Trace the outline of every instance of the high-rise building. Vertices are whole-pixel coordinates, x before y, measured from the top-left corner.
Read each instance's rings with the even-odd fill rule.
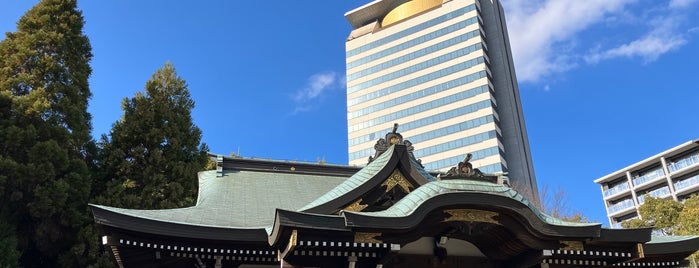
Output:
[[[508,172],[513,184],[526,194],[538,199],[538,192],[529,147],[503,10],[499,0],[377,0],[344,14],[353,28],[346,43],[348,141],[349,163],[363,166],[374,152],[375,142],[393,127],[393,123],[399,123],[401,133],[412,142],[420,145],[413,153],[421,160],[427,170],[446,170],[465,158],[466,153],[472,153],[471,162],[483,172]]]
[[[626,167],[595,180],[595,183],[600,184],[603,198],[611,228],[621,228],[621,222],[639,217],[639,208],[644,202],[646,196],[661,198],[670,198],[680,202],[693,194],[699,193],[699,139],[697,140],[689,141]]]

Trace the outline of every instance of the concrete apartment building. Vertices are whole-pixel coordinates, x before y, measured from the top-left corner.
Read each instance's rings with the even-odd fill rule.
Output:
[[[349,12],[345,16],[353,28],[346,43],[348,139],[349,162],[354,165],[365,165],[369,156],[373,155],[375,142],[397,123],[403,136],[416,145],[414,155],[422,160],[426,170],[445,170],[462,161],[467,153],[472,153],[473,166],[487,173],[506,172],[520,190],[538,195],[536,183],[503,10],[498,0],[377,0]]]
[[[644,202],[646,196],[661,198],[671,198],[678,201],[682,201],[691,195],[699,192],[699,139],[689,141],[600,178],[595,180],[595,183],[600,184],[610,226],[614,228],[621,228],[621,222],[638,217],[638,209]]]

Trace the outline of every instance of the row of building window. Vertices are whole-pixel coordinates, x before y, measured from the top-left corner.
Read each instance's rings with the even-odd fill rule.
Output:
[[[455,87],[461,85],[467,78],[462,78],[454,80],[442,84],[421,90],[393,99],[366,107],[356,111],[348,113],[348,119],[351,119],[378,111],[404,103],[435,94]],[[458,94],[471,94],[469,95],[465,95],[465,98],[482,93],[487,91],[489,87],[486,85],[466,90]]]
[[[397,45],[347,63],[346,68],[349,70],[355,67],[364,65],[375,60],[379,59],[397,52],[403,51],[409,48],[440,37],[458,30],[478,22],[478,17],[472,17],[464,21],[459,22],[438,30],[418,37]],[[423,53],[422,55],[428,54],[452,45],[458,43],[463,42],[473,37],[480,35],[480,30],[475,30],[464,35],[441,42],[433,46],[430,46],[417,52],[412,53],[410,54]]]
[[[488,99],[483,101],[472,104],[454,109],[434,115],[429,117],[416,120],[404,124],[405,129],[414,129],[420,127],[425,126],[450,119],[469,114],[486,108],[493,107],[492,101]]]
[[[410,140],[414,143],[422,142],[428,140],[434,139],[440,137],[474,128],[488,123],[494,122],[494,117],[491,115],[486,116],[462,122],[449,126],[441,128],[428,132],[416,135],[411,137]]]
[[[428,117],[405,123],[401,125],[401,129],[404,131],[410,130],[437,122],[443,121],[455,117],[464,115],[492,106],[492,102],[489,100],[484,100],[484,101],[461,107],[444,112],[433,115]],[[371,149],[350,153],[350,160],[354,159],[361,158],[365,157],[371,154]],[[358,139],[353,139],[351,140],[355,141]],[[373,134],[368,136],[374,136]]]
[[[612,196],[613,195],[629,190],[630,187],[629,187],[628,183],[624,182],[606,190],[603,193],[604,197]]]
[[[668,168],[670,172],[674,172],[699,163],[699,155],[695,154],[680,159],[679,160],[668,165]]]
[[[668,169],[671,173],[699,164],[699,155],[695,153],[684,157],[677,160],[673,162],[668,164]],[[638,186],[654,180],[660,177],[666,176],[662,168],[658,167],[649,171],[645,171],[640,176],[633,178],[632,182],[634,186]],[[610,184],[608,189],[603,191],[603,196],[606,197],[614,195],[621,192],[627,191],[630,187],[626,180],[619,181],[621,182]],[[676,187],[678,190],[680,189]]]
[[[473,38],[471,37],[462,36],[448,40],[453,42],[447,45],[446,41],[435,46],[431,46],[412,53],[407,54],[365,69],[347,75],[347,81],[351,81],[377,72],[421,57],[433,52],[437,52],[454,45],[461,44],[468,39]],[[480,42],[466,47],[462,49],[462,53],[461,56],[483,49]],[[450,54],[446,54],[433,59],[442,60],[440,57],[446,57]],[[445,62],[443,60],[437,63]],[[440,44],[445,46],[439,47]],[[474,31],[472,32],[478,33],[478,31]],[[465,35],[471,34],[469,32]]]
[[[399,78],[434,66],[440,64],[465,56],[473,52],[470,48],[463,48],[437,57],[431,58],[427,60],[393,72],[387,74],[347,88],[347,93],[352,93]],[[460,63],[470,67],[484,62],[483,57],[479,57]],[[432,73],[438,73],[439,71]]]
[[[476,9],[475,3],[467,6],[438,17],[396,33],[374,41],[367,44],[354,49],[350,50],[346,52],[347,57],[351,57],[374,48],[399,39],[413,34],[415,33],[447,21],[451,20],[456,17],[467,13]]]
[[[502,163],[494,163],[496,164],[492,164],[484,166],[474,167],[477,168],[483,173],[490,174],[496,173],[503,172],[503,167]]]
[[[472,67],[473,66],[466,66],[465,63],[461,63],[436,72],[435,72],[413,79],[372,92],[348,100],[348,106],[356,105],[356,104],[384,96],[430,81],[432,81],[441,77]],[[453,81],[454,86],[468,83],[487,76],[487,71],[480,71],[475,73],[467,75],[443,84],[434,87],[434,88],[449,87],[453,87],[448,84]],[[481,56],[479,59],[483,59]]]
[[[667,186],[659,188],[642,194],[637,194],[638,205],[644,204],[646,196],[655,198],[659,198],[667,196],[671,194],[671,189]],[[622,211],[634,206],[632,199],[627,198],[615,203],[614,203],[608,207],[608,212],[611,214]],[[630,217],[632,218],[622,220],[618,220],[618,222],[628,220],[635,217]]]
[[[453,103],[459,102],[478,95],[475,94],[464,98],[465,92],[452,95],[425,103],[395,112],[356,124],[347,127],[347,131],[350,133],[388,122],[392,122],[415,114],[434,109]],[[473,112],[490,106],[490,100],[485,100],[486,104],[476,103],[464,106],[451,113],[446,112],[434,115],[422,120],[426,120],[428,122],[411,124],[417,126],[422,126],[443,120],[435,118],[449,118],[460,115]],[[403,127],[401,129],[407,130],[411,129],[406,123],[402,123]],[[486,91],[479,94],[482,94],[488,92],[486,88]]]
[[[465,155],[451,157],[444,159],[424,164],[425,170],[440,170],[445,169],[456,166],[459,162],[463,161]],[[498,146],[472,152],[471,151],[472,156],[471,161],[479,160],[489,156],[496,155],[501,152]],[[474,166],[474,168],[478,168],[481,172],[486,173],[493,173],[497,172],[502,171],[502,163],[496,163],[491,165],[481,166]]]
[[[633,200],[631,199],[626,199],[612,205],[608,207],[608,214],[612,214],[626,209],[634,206]]]
[[[674,183],[675,190],[679,191],[685,188],[699,184],[699,174],[678,180]],[[624,182],[615,186],[604,191],[603,194],[605,198],[611,196],[624,192],[628,191],[630,188],[628,183]],[[663,192],[664,191],[658,189],[648,192],[651,196],[656,197],[663,196],[671,193],[669,187],[665,186],[665,187],[659,189],[667,188],[667,192]],[[642,203],[641,199],[639,197],[639,202]],[[642,196],[640,193],[638,197]],[[661,192],[655,192],[660,190]]]
[[[671,194],[671,192],[668,186],[664,186],[664,187],[659,188],[648,192],[643,194],[637,195],[638,203],[642,205],[645,201],[645,196],[647,195],[651,197],[657,198],[669,195]]]
[[[657,198],[661,198],[666,197],[672,194],[672,192],[669,186],[665,186],[643,193],[637,194],[638,205],[642,205],[645,201],[646,196]],[[679,191],[692,186],[699,185],[699,174],[674,182],[675,191]],[[631,198],[626,198],[620,201],[612,203],[608,208],[608,212],[611,214],[628,209],[634,205]],[[621,218],[615,219],[616,223],[620,227],[621,222],[638,217],[634,212],[631,217],[622,219]],[[682,199],[678,194],[678,198],[682,201]],[[690,194],[684,194],[684,196],[688,196]]]
[[[640,185],[644,183],[652,180],[659,177],[664,176],[664,172],[663,172],[662,168],[657,168],[657,169],[647,172],[643,175],[635,178],[633,180],[633,184],[636,185]]]
[[[692,176],[682,180],[678,181],[674,184],[676,191],[687,188],[691,186],[699,185],[699,174]]]
[[[406,138],[412,142],[415,143],[447,135],[477,127],[489,123],[494,122],[494,118],[492,114],[486,116],[466,121],[449,126],[437,129]],[[349,159],[352,160],[368,157],[373,151],[373,149],[366,149],[354,152],[349,154]],[[358,141],[358,139],[369,141],[373,139],[377,134],[375,132],[374,133],[350,140]],[[380,132],[385,133],[391,129]],[[372,136],[372,139],[368,138]]]
[[[424,148],[415,150],[414,154],[416,158],[420,158],[434,154],[458,148],[462,148],[467,146],[496,138],[497,134],[495,130],[491,130],[486,132],[447,142]]]

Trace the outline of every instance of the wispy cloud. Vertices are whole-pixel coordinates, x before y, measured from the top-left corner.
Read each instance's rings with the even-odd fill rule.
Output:
[[[678,30],[677,23],[674,18],[661,18],[652,22],[653,30],[638,39],[632,41],[600,52],[599,48],[594,50],[585,56],[585,61],[594,64],[604,60],[621,57],[631,58],[638,57],[642,58],[646,63],[654,61],[661,55],[673,50],[677,49],[687,43],[685,35]]]
[[[535,1],[529,0],[505,0],[504,2],[506,12],[513,53],[517,67],[518,78],[523,81],[536,81],[552,73],[563,72],[576,66],[578,62],[565,51],[576,47],[575,38],[578,33],[599,22],[611,13],[620,12],[626,4],[633,0],[596,0],[574,1],[546,0]]]
[[[669,4],[669,8],[676,9],[688,8],[689,7],[698,1],[696,0],[671,0]]]
[[[638,0],[596,0],[574,1],[548,0],[502,0],[507,14],[509,32],[519,80],[523,82],[535,82],[586,64],[593,64],[605,60],[622,57],[640,57],[645,62],[651,62],[663,54],[678,48],[688,42],[682,32],[681,22],[685,14],[692,11],[688,8],[699,0],[672,0],[668,2],[643,2],[644,5],[655,5],[650,13],[647,6],[639,10],[632,10]],[[596,31],[595,35],[587,35],[584,40],[580,36],[590,30]],[[636,30],[626,32],[630,28]]]
[[[342,86],[342,82],[338,77],[337,73],[333,71],[323,71],[310,76],[305,86],[293,94],[292,98],[295,104],[295,108],[292,114],[296,114],[311,110],[313,106],[311,102],[321,97],[329,90]]]

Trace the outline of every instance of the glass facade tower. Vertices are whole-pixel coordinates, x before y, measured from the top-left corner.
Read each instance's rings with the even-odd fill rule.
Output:
[[[399,124],[402,135],[416,145],[414,155],[421,159],[426,169],[444,171],[462,161],[467,153],[471,153],[473,166],[487,173],[508,172],[511,182],[523,193],[538,201],[538,193],[509,43],[503,10],[498,0],[377,0],[349,12],[345,16],[353,28],[346,43],[348,148],[350,164],[364,165],[373,153],[375,141],[392,129],[394,122]]]

